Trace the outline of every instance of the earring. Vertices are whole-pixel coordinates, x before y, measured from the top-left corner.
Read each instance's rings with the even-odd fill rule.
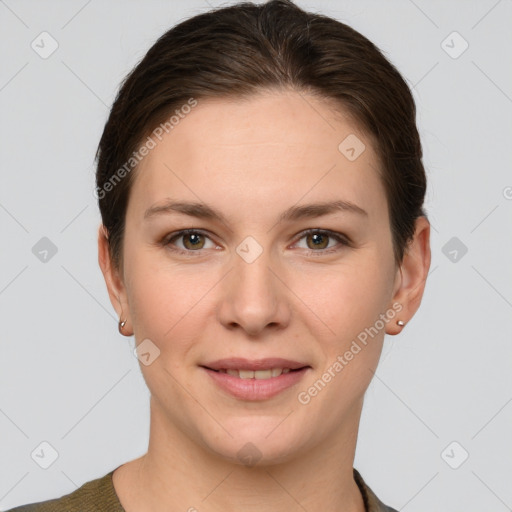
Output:
[[[118,327],[119,333],[123,334],[122,331],[122,330],[126,324],[127,320],[122,321],[120,320],[119,319]]]
[[[401,320],[399,320],[395,323],[401,327],[402,327],[406,324]]]

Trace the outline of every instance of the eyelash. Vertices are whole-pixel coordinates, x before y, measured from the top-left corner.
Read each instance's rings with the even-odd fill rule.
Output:
[[[166,237],[162,240],[162,244],[168,248],[173,252],[193,257],[192,253],[201,253],[201,249],[195,250],[184,250],[172,246],[171,242],[183,236],[191,234],[198,234],[210,238],[207,234],[200,230],[196,229],[185,229],[172,234]],[[348,247],[352,246],[350,241],[345,237],[335,232],[328,230],[316,228],[312,228],[301,232],[297,242],[308,235],[313,234],[320,234],[335,239],[341,246]],[[319,250],[308,250],[308,255],[319,256],[339,251],[339,247]]]

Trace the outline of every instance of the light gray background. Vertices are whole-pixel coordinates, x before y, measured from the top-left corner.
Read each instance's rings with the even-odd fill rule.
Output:
[[[94,152],[120,81],[160,35],[178,21],[222,3],[211,1],[26,1],[0,0],[1,189],[0,314],[2,332],[0,366],[0,508],[58,497],[146,452],[149,422],[148,392],[133,352],[134,341],[117,334],[116,318],[97,263],[96,234],[99,217],[94,196]],[[512,257],[512,61],[512,4],[511,0],[449,1],[404,0],[382,1],[297,1],[300,6],[336,17],[354,27],[377,44],[404,75],[414,90],[429,182],[426,206],[432,225],[432,267],[421,308],[400,336],[386,338],[381,363],[367,393],[354,465],[383,501],[406,512],[456,511],[474,512],[511,510],[512,504]],[[43,60],[30,46],[43,30],[49,32],[60,46],[49,58]],[[30,456],[45,440],[58,451],[58,459],[45,471]],[[43,236],[54,242],[59,251],[44,264],[31,251]],[[469,250],[454,262],[447,242],[456,236]],[[453,31],[457,31],[470,46],[456,59],[444,50],[457,53],[464,47]],[[457,470],[447,464],[458,464],[464,449],[470,456]],[[460,446],[443,452],[455,440]]]

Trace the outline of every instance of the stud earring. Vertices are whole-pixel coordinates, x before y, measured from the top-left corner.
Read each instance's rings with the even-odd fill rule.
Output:
[[[125,320],[123,321],[119,320],[118,327],[119,332],[122,334],[122,330],[126,324],[127,320]]]
[[[401,327],[402,327],[406,324],[401,320],[399,320],[395,323]]]

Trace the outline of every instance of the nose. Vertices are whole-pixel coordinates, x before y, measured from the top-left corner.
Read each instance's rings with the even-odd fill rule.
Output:
[[[278,270],[278,265],[272,263],[266,252],[265,251],[254,261],[248,262],[238,255],[234,257],[233,267],[222,282],[221,297],[218,309],[218,319],[228,330],[240,329],[250,336],[260,336],[267,330],[278,330],[283,329],[289,324],[291,315],[290,298],[290,292],[284,283],[285,279]]]

